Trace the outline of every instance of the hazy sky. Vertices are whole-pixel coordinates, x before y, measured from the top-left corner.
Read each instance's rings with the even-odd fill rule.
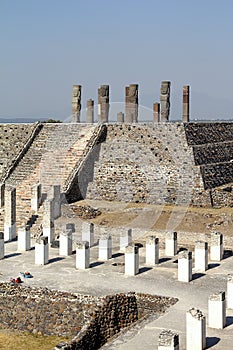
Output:
[[[98,0],[0,0],[0,118],[9,117],[48,117],[66,119],[71,115],[71,93],[73,84],[83,85],[82,96],[82,104],[85,108],[86,99],[93,98],[97,103],[97,90],[100,84],[110,84],[111,103],[124,101],[124,86],[133,83],[139,83],[139,94],[140,104],[148,108],[152,107],[153,102],[159,101],[160,86],[161,80],[170,80],[172,85],[171,90],[171,119],[180,119],[182,104],[182,86],[187,84],[191,85],[191,118],[220,118],[233,117],[233,0],[227,0]],[[148,119],[153,117],[148,109]]]

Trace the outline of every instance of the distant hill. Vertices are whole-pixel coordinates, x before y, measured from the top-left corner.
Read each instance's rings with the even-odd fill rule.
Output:
[[[45,121],[49,119],[47,118],[34,119],[32,118],[0,118],[0,122],[1,124],[12,123],[34,123],[38,121]]]

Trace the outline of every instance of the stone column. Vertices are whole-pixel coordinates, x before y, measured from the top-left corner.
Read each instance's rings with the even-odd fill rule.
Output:
[[[138,84],[131,84],[128,86],[126,86],[125,91],[125,122],[128,123],[137,123],[138,121]]]
[[[175,256],[177,253],[177,232],[172,232],[168,231],[170,232],[166,232],[165,241],[165,255],[168,256]]]
[[[105,260],[103,261],[110,259],[112,256],[112,239],[111,235],[107,234],[102,234],[100,239],[99,240],[99,260]]]
[[[190,88],[187,84],[187,86],[183,86],[183,114],[182,121],[185,123],[189,122],[189,94]]]
[[[81,108],[81,90],[82,86],[80,85],[73,85],[72,96],[72,123],[78,123],[80,122]]]
[[[179,335],[176,333],[170,330],[164,330],[159,334],[158,349],[159,350],[179,350]]]
[[[159,264],[159,239],[154,236],[148,236],[146,239],[146,264],[152,266]]]
[[[139,273],[139,249],[137,245],[131,244],[125,248],[125,275],[133,276]]]
[[[196,241],[195,244],[195,270],[204,272],[205,271],[208,269],[208,243],[203,241]]]
[[[53,212],[54,204],[52,199],[47,199],[44,203],[44,208],[42,225],[43,229],[43,236],[47,236],[49,244],[50,244],[54,241],[55,237],[54,226],[54,221]]]
[[[30,231],[30,227],[29,225],[25,225],[25,226],[19,228],[18,231],[18,251],[27,251],[31,249],[31,242]]]
[[[153,104],[153,122],[155,123],[159,123],[160,121],[160,104],[156,102],[156,103]]]
[[[132,229],[128,229],[127,231],[121,232],[120,237],[120,251],[125,251],[125,247],[132,243]]]
[[[84,241],[80,242],[77,242],[76,245],[76,268],[79,269],[83,270],[89,268],[90,264],[90,252],[89,243]]]
[[[226,306],[225,293],[226,292],[223,291],[216,293],[209,296],[208,303],[208,326],[212,328],[221,329],[225,328],[226,322]]]
[[[124,113],[120,112],[118,113],[117,114],[117,122],[120,123],[124,123]]]
[[[87,222],[83,222],[82,225],[82,241],[86,241],[89,242],[89,246],[92,247],[94,246],[94,224],[92,223]]]
[[[60,233],[59,242],[59,255],[63,256],[67,256],[72,255],[72,230],[70,229],[65,229]]]
[[[59,185],[53,185],[50,190],[48,194],[48,199],[54,200],[53,201],[53,218],[56,219],[61,216],[61,186]]]
[[[5,203],[4,224],[4,240],[6,241],[10,241],[16,238],[16,188],[10,187],[6,187],[5,190]]]
[[[86,106],[86,123],[94,123],[94,100],[90,99],[88,101],[87,99]]]
[[[227,289],[227,306],[229,309],[233,309],[233,274],[229,275],[228,274]]]
[[[171,85],[170,81],[162,81],[161,85],[160,94],[160,121],[163,122],[167,122],[169,121],[170,105],[170,85]]]
[[[0,183],[0,208],[4,206],[4,199],[5,185],[4,183]]]
[[[221,261],[223,257],[223,236],[221,233],[213,232],[212,234],[211,232],[211,237],[210,254],[210,260],[215,261]]]
[[[42,197],[41,184],[37,184],[31,187],[31,210],[37,212],[41,203]]]
[[[181,251],[178,255],[178,281],[185,282],[190,282],[192,279],[192,252],[188,251]]]
[[[48,263],[48,237],[42,236],[38,238],[37,237],[35,244],[35,264],[40,265],[44,265]]]
[[[4,233],[2,232],[0,232],[0,260],[4,258]]]
[[[109,112],[109,85],[101,85],[99,89],[98,90],[98,121],[99,123],[103,123],[108,122]]]
[[[206,348],[206,319],[205,317],[201,311],[195,308],[192,308],[186,312],[186,350],[202,350]]]

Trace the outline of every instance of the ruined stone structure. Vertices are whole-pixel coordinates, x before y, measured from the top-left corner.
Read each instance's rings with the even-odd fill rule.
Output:
[[[72,122],[74,123],[78,123],[80,122],[81,104],[81,85],[73,85],[72,96]]]
[[[103,123],[108,122],[109,112],[109,85],[101,85],[99,89],[98,90],[98,121],[99,123]]]
[[[125,122],[128,123],[137,123],[138,121],[138,84],[131,84],[128,86],[126,86],[125,91]]]
[[[161,122],[167,122],[169,121],[170,105],[170,87],[171,83],[168,81],[162,81],[161,85],[160,94],[160,99],[161,117]]]
[[[29,219],[34,221],[31,199],[33,186],[40,184],[42,193],[47,193],[51,186],[55,184],[61,186],[61,192],[66,194],[66,198],[69,202],[84,198],[114,200],[129,202],[140,202],[161,204],[166,203],[211,207],[212,206],[233,206],[233,165],[232,161],[233,137],[233,123],[219,122],[217,123],[184,123],[128,124],[123,123],[115,124],[64,124],[0,125],[2,159],[0,171],[1,195],[1,203],[4,202],[5,187],[10,186],[16,188],[16,220],[18,228],[26,224]],[[4,205],[0,210],[0,227],[3,232],[4,225]],[[39,211],[44,212],[40,206]]]

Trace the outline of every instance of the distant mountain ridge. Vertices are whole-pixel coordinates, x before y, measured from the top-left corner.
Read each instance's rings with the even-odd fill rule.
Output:
[[[19,123],[34,123],[38,121],[40,121],[40,122],[48,120],[48,118],[30,118],[24,117],[26,118],[0,118],[0,122],[1,124],[12,123],[12,124]]]

